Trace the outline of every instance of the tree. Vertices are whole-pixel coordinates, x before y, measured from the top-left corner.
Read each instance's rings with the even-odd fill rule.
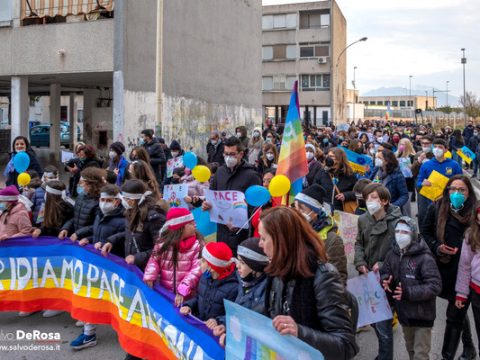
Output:
[[[470,117],[471,117],[475,118],[480,116],[480,99],[478,99],[476,95],[472,92],[466,92],[465,97],[463,96],[460,97],[460,102],[465,109],[466,114]]]

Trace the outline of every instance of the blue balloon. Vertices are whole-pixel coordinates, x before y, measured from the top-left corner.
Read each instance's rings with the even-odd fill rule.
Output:
[[[196,168],[194,167],[197,166],[198,162],[197,156],[192,152],[186,152],[183,156],[183,162],[185,166],[186,167],[190,169]]]
[[[14,156],[13,161],[14,169],[18,172],[16,173],[21,173],[25,172],[28,168],[30,164],[30,159],[29,155],[25,152],[19,152]]]
[[[248,188],[247,189],[245,193],[245,197],[248,204],[255,207],[259,207],[264,205],[265,204],[270,200],[271,196],[269,190],[259,185],[253,185]]]

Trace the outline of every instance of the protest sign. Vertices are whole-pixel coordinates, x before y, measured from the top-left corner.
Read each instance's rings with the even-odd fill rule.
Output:
[[[167,178],[168,178],[172,177],[173,173],[173,171],[175,168],[179,168],[184,166],[183,161],[183,156],[178,156],[178,157],[170,159],[167,162]]]
[[[236,228],[248,228],[248,208],[246,203],[244,194],[239,191],[223,191],[205,190],[205,197],[208,202],[212,204],[212,208],[209,212],[211,221],[219,224],[230,225]]]
[[[291,335],[285,336],[281,335],[273,327],[271,319],[232,302],[224,300],[226,312],[227,341],[226,342],[226,360],[279,360],[283,359],[300,360],[323,360],[324,358],[320,352],[306,343]]]
[[[428,179],[432,186],[422,186],[421,191],[420,189],[420,194],[429,199],[435,201],[439,199],[442,195],[446,185],[448,182],[448,178],[445,176],[434,170],[433,170]]]
[[[347,288],[357,300],[359,308],[359,315],[357,328],[372,324],[392,318],[392,312],[388,302],[386,294],[379,282],[378,274],[371,271],[367,274],[363,275],[347,280]]]
[[[470,164],[476,157],[475,153],[474,153],[467,147],[465,146],[461,148],[463,149],[457,150],[457,155],[461,157],[467,164]]]
[[[188,184],[177,184],[175,185],[165,185],[163,192],[163,199],[168,202],[169,206],[172,207],[184,208],[189,209],[188,205],[184,199],[188,194]]]
[[[336,210],[334,213],[334,219],[336,224],[337,224],[339,236],[342,238],[347,259],[347,263],[353,264],[354,258],[355,243],[358,231],[358,217],[360,216]]]
[[[74,153],[70,151],[61,150],[61,162],[64,163],[68,162],[69,161],[74,158]]]
[[[0,241],[0,311],[37,311],[47,309],[67,311],[76,319],[95,324],[109,324],[116,330],[120,344],[125,351],[137,357],[152,359],[224,359],[224,351],[203,323],[181,315],[173,303],[174,294],[156,285],[152,290],[143,281],[143,274],[136,266],[126,264],[125,259],[109,254],[106,258],[90,244],[83,247],[71,241],[62,241],[52,237],[43,237],[39,239],[24,237]]]

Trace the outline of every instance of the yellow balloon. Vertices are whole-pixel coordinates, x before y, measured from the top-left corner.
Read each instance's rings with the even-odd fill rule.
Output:
[[[19,173],[17,180],[18,185],[22,186],[26,186],[30,183],[31,179],[30,175],[28,173],[24,172],[20,174]]]
[[[279,197],[284,195],[288,193],[291,187],[291,183],[289,179],[284,175],[277,175],[272,178],[272,179],[269,186],[269,191],[273,198],[274,197]]]
[[[208,182],[211,176],[211,172],[210,169],[206,166],[202,165],[198,165],[193,168],[192,173],[193,176],[197,181],[202,182]]]

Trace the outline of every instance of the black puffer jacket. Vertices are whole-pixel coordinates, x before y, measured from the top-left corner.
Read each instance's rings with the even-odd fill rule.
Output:
[[[75,202],[74,211],[74,216],[63,225],[62,230],[68,230],[68,236],[74,233],[78,230],[85,227],[94,225],[93,224],[96,216],[99,211],[100,213],[98,199],[91,196],[87,194],[83,194],[78,196]]]
[[[191,308],[193,315],[197,316],[200,320],[205,321],[211,319],[216,319],[225,315],[224,303],[224,299],[234,301],[237,296],[238,290],[238,282],[236,273],[235,272],[223,279],[215,280],[204,275],[201,276],[197,291],[197,295],[183,304]]]
[[[225,162],[223,154],[224,150],[224,143],[219,140],[219,142],[217,145],[213,145],[209,141],[206,147],[207,155],[208,153],[208,157],[207,159],[208,163],[217,163],[220,165],[224,165]]]
[[[413,239],[416,239],[402,252],[396,242],[387,255],[383,265],[380,270],[381,280],[385,280],[392,276],[392,280],[390,284],[390,289],[393,292],[400,282],[402,289],[402,297],[400,301],[394,300],[393,299],[400,323],[404,326],[421,327],[432,327],[436,316],[436,296],[440,294],[442,286],[441,277],[436,262],[427,245],[422,238],[417,235],[416,229],[416,225],[411,222],[408,224],[414,231]],[[388,296],[392,294],[387,292]],[[406,218],[401,218],[401,221]]]
[[[314,159],[308,163],[308,173],[306,176],[306,181],[308,185],[309,186],[313,185],[315,181],[315,178],[318,173],[318,172],[322,170],[322,165],[318,160]]]
[[[71,204],[66,202],[62,202],[60,205],[61,209],[61,212],[62,216],[59,222],[60,226],[56,227],[45,227],[43,222],[40,227],[42,236],[58,236],[59,232],[61,231],[62,225],[68,221],[69,220],[73,218],[74,212],[74,208]]]
[[[123,233],[119,233],[111,236],[106,241],[112,243],[113,248],[118,248],[123,242],[124,246],[124,256],[133,255],[135,259],[134,263],[143,271],[149,259],[156,240],[159,234],[159,232],[166,220],[164,212],[157,207],[149,209],[146,221],[144,222],[142,227],[133,232],[129,230],[128,223],[126,226]]]
[[[248,164],[244,159],[232,172],[226,165],[219,167],[211,184],[210,189],[219,191],[232,190],[245,192],[247,188],[253,185],[262,185],[262,180],[252,165]],[[248,229],[240,231],[238,235],[235,233],[239,230],[230,231],[227,226],[218,224],[217,233],[217,241],[224,242],[231,248],[236,257],[236,251],[239,243],[247,238],[249,233]],[[249,208],[250,215],[253,210]]]
[[[340,174],[336,175],[331,174],[323,169],[319,170],[314,179],[314,183],[320,184],[327,194],[323,200],[331,204],[333,199],[331,198],[339,194],[335,192],[331,175],[336,177],[338,180],[337,187],[340,192],[344,194],[346,202],[356,200],[355,194],[353,191],[353,187],[357,180],[356,176],[353,174],[349,176]],[[343,202],[336,199],[334,199],[333,204],[335,210],[343,211]]]
[[[156,176],[158,182],[161,184],[161,181],[164,174],[161,174],[161,167],[166,164],[166,157],[163,149],[160,143],[159,143],[158,139],[154,138],[151,142],[144,144],[144,146],[148,153],[150,158],[150,164]]]
[[[105,216],[100,210],[94,220],[93,226],[89,226],[78,230],[76,233],[79,239],[87,238],[92,244],[99,242],[103,245],[107,242],[107,239],[111,236],[125,231],[126,224],[126,220],[124,216],[124,209],[122,206],[118,206],[113,213]],[[116,243],[111,252],[117,256],[124,257],[124,250],[123,243]]]
[[[315,276],[311,278],[300,278],[286,282],[286,283],[279,278],[270,278],[267,283],[266,294],[266,315],[273,319],[278,315],[290,315],[298,325],[298,338],[322,352],[326,360],[352,359],[358,351],[355,339],[354,320],[349,313],[351,300],[341,281],[338,273],[332,264],[316,264]]]

